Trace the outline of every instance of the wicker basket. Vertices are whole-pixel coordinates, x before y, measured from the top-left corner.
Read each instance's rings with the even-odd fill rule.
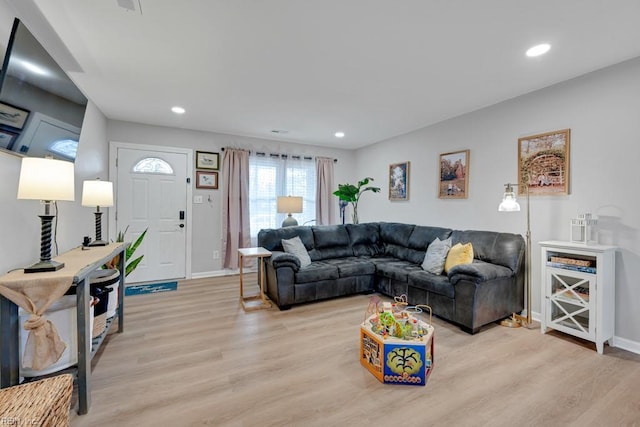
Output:
[[[0,390],[0,423],[10,425],[35,425],[43,427],[57,427],[69,425],[70,404],[73,390],[73,378],[71,374],[65,374],[41,380],[22,384]]]

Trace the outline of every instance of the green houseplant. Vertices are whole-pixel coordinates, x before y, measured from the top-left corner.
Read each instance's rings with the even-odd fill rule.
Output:
[[[134,243],[128,246],[125,252],[126,257],[124,262],[128,261],[125,267],[125,277],[135,270],[135,269],[142,260],[145,255],[141,255],[135,259],[131,260],[136,250],[142,242],[148,230],[149,229],[145,229],[141,235],[136,239]],[[127,226],[124,231],[119,231],[116,237],[116,242],[124,242],[126,232],[128,231],[129,226]],[[119,255],[106,265],[110,268],[117,268],[119,260]]]
[[[367,191],[371,191],[376,193],[380,192],[380,187],[367,186],[367,184],[375,179],[368,176],[357,183],[357,185],[349,184],[338,184],[338,189],[332,193],[342,201],[351,204],[353,208],[352,219],[353,224],[358,224],[359,222],[357,209],[359,200],[362,194]]]

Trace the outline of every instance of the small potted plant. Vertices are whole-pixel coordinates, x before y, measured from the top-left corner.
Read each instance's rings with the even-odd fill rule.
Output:
[[[357,210],[359,199],[364,192],[371,191],[376,193],[380,192],[380,187],[366,186],[374,179],[370,177],[367,177],[358,182],[357,186],[350,184],[338,184],[338,190],[332,193],[345,203],[351,203],[353,207],[352,218],[353,224],[358,224],[359,222]]]

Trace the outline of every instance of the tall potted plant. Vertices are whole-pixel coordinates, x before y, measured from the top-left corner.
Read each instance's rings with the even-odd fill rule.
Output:
[[[374,178],[367,177],[358,182],[357,186],[350,184],[338,184],[338,190],[332,193],[340,199],[340,200],[351,204],[353,208],[352,219],[353,224],[358,224],[359,222],[357,209],[359,200],[362,194],[367,191],[371,191],[376,193],[381,191],[379,187],[367,186]]]

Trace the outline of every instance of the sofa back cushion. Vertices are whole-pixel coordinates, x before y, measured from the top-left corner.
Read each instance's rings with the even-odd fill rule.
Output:
[[[397,258],[401,260],[410,261],[411,256],[407,244],[415,225],[398,223],[388,223],[382,222],[379,224],[380,230],[380,237],[384,247],[384,254],[390,256]],[[426,245],[424,249],[426,252]]]
[[[452,230],[444,228],[427,226],[422,226],[416,225],[411,233],[408,240],[405,244],[408,248],[406,260],[420,265],[424,260],[428,245],[437,238],[444,242],[450,235]]]
[[[311,250],[314,246],[314,239],[311,227],[305,226],[297,226],[293,227],[285,227],[277,229],[263,229],[258,232],[258,245],[270,251],[284,251],[281,241],[290,239],[296,236],[300,237],[306,249]]]
[[[311,227],[314,239],[314,248],[308,253],[313,261],[334,258],[340,258],[353,256],[353,251],[351,247],[349,235],[344,225],[329,225],[325,226],[315,226]]]
[[[504,266],[511,269],[516,274],[519,272],[516,270],[524,265],[525,242],[522,236],[518,234],[493,232],[489,231],[463,230],[454,230],[451,235],[453,244],[460,243],[464,244],[469,242],[473,245],[474,258],[490,263]]]
[[[380,245],[379,226],[377,223],[365,223],[361,224],[348,224],[345,226],[349,235],[351,246],[353,251],[353,255],[358,256],[374,256],[379,254],[382,250]]]

